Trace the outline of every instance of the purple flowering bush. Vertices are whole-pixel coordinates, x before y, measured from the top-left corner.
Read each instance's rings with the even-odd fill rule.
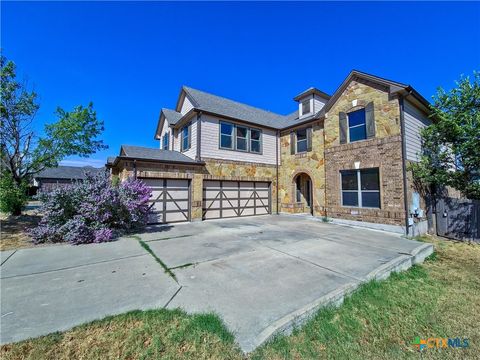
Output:
[[[33,229],[30,233],[35,243],[56,242],[68,242],[74,244],[97,243],[110,241],[126,230],[140,227],[146,224],[149,209],[148,202],[152,192],[142,181],[130,179],[117,185],[112,184],[107,173],[101,173],[95,175],[87,174],[85,181],[72,184],[71,186],[59,188],[47,193],[42,193],[39,197],[42,202],[42,211],[44,215],[37,227]]]

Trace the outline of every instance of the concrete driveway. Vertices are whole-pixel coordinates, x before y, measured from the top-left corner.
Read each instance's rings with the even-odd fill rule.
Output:
[[[65,329],[87,321],[130,310],[162,307],[173,308],[180,307],[189,312],[212,311],[220,315],[233,333],[244,351],[250,351],[279,331],[288,331],[294,325],[298,325],[325,304],[341,302],[344,296],[364,282],[374,278],[384,279],[393,271],[406,269],[415,263],[420,262],[434,250],[431,245],[408,240],[394,234],[370,230],[324,223],[314,219],[294,216],[262,216],[256,217],[229,219],[149,228],[147,232],[139,235],[156,255],[174,272],[178,282],[165,273],[158,263],[133,239],[124,239],[108,244],[76,246],[57,246],[2,253],[1,279],[1,342],[6,343]]]

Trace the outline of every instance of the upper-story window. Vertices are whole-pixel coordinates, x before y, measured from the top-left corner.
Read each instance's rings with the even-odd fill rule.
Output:
[[[246,127],[240,126],[236,126],[236,149],[240,151],[248,151],[248,128]]]
[[[296,143],[296,151],[297,153],[306,152],[307,150],[307,129],[299,129],[301,130],[297,130],[296,135],[297,140]]]
[[[169,132],[168,132],[164,134],[163,138],[163,142],[162,146],[163,150],[168,150],[169,148]]]
[[[233,124],[221,122],[220,125],[220,147],[226,149],[233,149],[233,145],[234,143],[233,138],[234,126]]]
[[[340,143],[344,144],[348,142],[353,142],[373,138],[375,137],[374,103],[370,102],[365,107],[348,113],[342,112],[339,113]]]
[[[181,130],[181,150],[182,152],[187,150],[190,149],[191,144],[190,141],[190,125],[192,124],[186,124]]]
[[[226,122],[220,122],[220,140],[219,149],[226,149],[257,153],[261,153],[261,130],[247,127]]]
[[[362,109],[348,113],[349,140],[351,142],[367,139],[366,128],[366,122],[365,109]]]
[[[310,113],[310,100],[306,100],[302,102],[302,115],[304,115]]]
[[[250,129],[250,152],[257,153],[261,153],[262,149],[261,148],[261,131],[257,129]]]
[[[299,129],[291,133],[291,154],[308,152],[312,150],[312,126],[307,128]]]

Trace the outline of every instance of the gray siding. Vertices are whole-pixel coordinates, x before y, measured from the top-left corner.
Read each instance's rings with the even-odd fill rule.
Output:
[[[182,153],[189,157],[193,159],[197,158],[196,157],[197,147],[197,118],[198,117],[194,116],[191,121],[191,130],[190,128],[191,134],[191,145],[190,149]],[[181,152],[180,140],[181,141],[180,133],[181,133],[181,128],[175,130],[174,145],[173,150]]]
[[[414,161],[418,161],[422,150],[422,146],[420,132],[424,127],[428,126],[431,122],[427,115],[422,112],[411,103],[405,100],[404,105],[405,135],[406,147],[406,156],[407,160]]]
[[[276,165],[276,154],[275,156],[277,138],[275,130],[263,129],[261,127],[253,126],[252,127],[262,130],[262,154],[220,149],[219,146],[219,121],[223,121],[219,118],[208,115],[202,115],[201,136],[201,158],[211,158],[246,162],[250,162]],[[233,121],[225,120],[224,121],[234,123]]]

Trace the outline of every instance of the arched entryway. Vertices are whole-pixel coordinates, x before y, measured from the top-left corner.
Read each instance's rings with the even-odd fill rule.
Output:
[[[311,177],[307,173],[301,172],[294,176],[293,181],[293,187],[295,207],[295,212],[300,213],[308,213],[313,215],[313,186]]]

